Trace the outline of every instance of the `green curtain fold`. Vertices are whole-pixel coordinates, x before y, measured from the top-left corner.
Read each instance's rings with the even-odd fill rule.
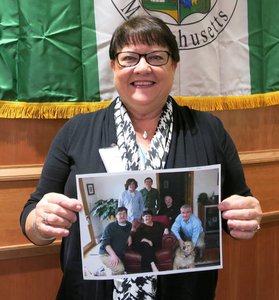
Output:
[[[94,15],[94,1],[78,1],[74,0],[58,1],[50,0],[46,1],[22,0],[15,1],[1,0],[0,7],[0,99],[8,101],[48,102],[88,101],[100,101],[99,89]]]

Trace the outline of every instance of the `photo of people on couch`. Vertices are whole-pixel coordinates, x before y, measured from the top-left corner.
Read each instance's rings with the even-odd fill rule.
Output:
[[[165,170],[139,171],[118,173],[85,174],[77,176],[78,200],[83,204],[83,209],[79,214],[81,247],[84,279],[106,279],[119,277],[123,278],[134,276],[139,273],[154,274],[165,274],[216,269],[222,268],[221,218],[217,206],[220,200],[220,165],[202,167]]]

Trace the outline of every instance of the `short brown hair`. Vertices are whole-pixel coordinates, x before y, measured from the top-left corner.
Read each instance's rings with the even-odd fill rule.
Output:
[[[146,177],[148,178],[145,178],[144,182],[148,181],[146,180],[151,180],[152,184],[153,183],[153,179],[150,177]]]
[[[144,212],[143,210],[142,216],[149,215],[153,216],[153,214],[152,210],[145,210]]]
[[[169,27],[160,19],[156,17],[149,15],[143,15],[134,17],[128,20],[121,25],[117,27],[113,35],[110,43],[109,54],[111,60],[115,60],[115,54],[125,46],[132,44],[134,45],[139,44],[150,45],[158,45],[163,47],[167,47],[172,54],[171,56],[175,62],[179,62],[180,59],[178,46],[174,35],[171,31]]]
[[[115,215],[116,214],[117,216],[117,213],[124,211],[127,213],[127,208],[123,206],[119,207],[116,209]]]

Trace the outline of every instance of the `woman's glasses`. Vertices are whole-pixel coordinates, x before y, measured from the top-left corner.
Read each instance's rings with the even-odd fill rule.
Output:
[[[120,66],[125,67],[132,67],[137,65],[142,57],[144,57],[147,63],[153,66],[160,66],[164,65],[168,63],[169,57],[172,53],[168,51],[160,50],[156,50],[158,51],[153,51],[143,54],[131,51],[125,51],[116,53],[115,56]]]

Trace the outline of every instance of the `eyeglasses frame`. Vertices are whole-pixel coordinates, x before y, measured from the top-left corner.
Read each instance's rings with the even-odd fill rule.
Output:
[[[131,51],[123,51],[115,53],[114,56],[116,59],[119,65],[126,68],[127,67],[133,67],[137,65],[140,61],[142,56],[143,57],[144,57],[147,63],[152,66],[162,66],[167,64],[169,60],[169,57],[173,54],[169,51],[163,50],[156,50],[148,52],[144,54],[142,54],[137,52]],[[139,58],[136,64],[130,65],[125,66],[120,64],[118,59],[118,55],[122,53],[133,53],[139,55]],[[168,56],[167,60],[164,64],[158,65],[154,65],[149,63],[146,57],[150,54],[156,52],[163,52],[168,54]]]

